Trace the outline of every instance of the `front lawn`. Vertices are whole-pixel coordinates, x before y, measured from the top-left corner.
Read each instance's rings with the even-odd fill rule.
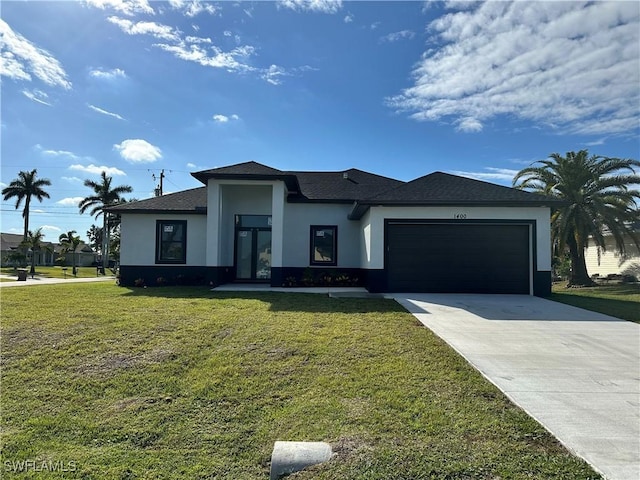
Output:
[[[635,322],[640,323],[640,284],[626,284],[602,285],[594,287],[576,288],[566,288],[566,283],[558,283],[553,285],[552,292],[550,299],[556,301],[579,307],[585,309],[602,313],[623,319]]]
[[[513,404],[451,349],[390,299],[335,299],[320,295],[267,293],[214,293],[205,288],[170,288],[128,289],[104,283],[19,287],[2,291],[2,469],[6,479],[20,462],[31,460],[38,466],[53,465],[55,472],[31,470],[11,478],[164,479],[267,479],[271,452],[275,440],[329,441],[337,454],[331,462],[291,476],[297,479],[581,479],[600,478],[586,463],[570,454],[548,432]]]
[[[77,267],[77,275],[74,277],[71,266],[62,267],[58,266],[35,266],[35,277],[52,278],[65,278],[69,279],[74,278],[90,278],[98,276],[97,273],[96,267]],[[13,275],[17,276],[16,269],[13,267],[1,267],[0,272],[4,274]],[[107,269],[106,272],[107,275],[112,275],[111,271]],[[27,271],[30,272],[30,266],[19,268],[26,268]]]

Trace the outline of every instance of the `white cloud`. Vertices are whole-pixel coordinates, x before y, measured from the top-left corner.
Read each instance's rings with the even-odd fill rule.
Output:
[[[322,13],[333,14],[338,12],[342,7],[342,0],[278,0],[277,3],[279,7],[283,7],[298,11],[308,11],[318,13]]]
[[[114,80],[120,78],[128,78],[124,70],[117,68],[109,70],[105,70],[100,68],[97,69],[94,69],[89,72],[89,75],[92,77],[109,81]]]
[[[82,181],[80,178],[76,177],[70,177],[62,176],[61,179],[68,182],[73,183],[81,183]]]
[[[411,39],[415,36],[415,32],[408,30],[401,30],[403,31],[394,32],[384,36],[380,38],[380,41],[385,42],[393,43],[403,39]]]
[[[85,198],[80,196],[78,197],[71,197],[63,198],[55,203],[64,206],[76,206],[77,208],[78,204]]]
[[[261,76],[262,79],[273,85],[279,85],[283,82],[280,77],[289,75],[284,68],[276,65],[271,65],[268,69],[264,70]]]
[[[185,165],[189,168],[196,168],[196,165],[190,162]]]
[[[352,23],[354,19],[354,15],[352,13],[348,13],[343,19],[344,23]]]
[[[606,138],[602,138],[589,142],[588,142],[583,143],[587,146],[595,146],[604,145],[606,142]]]
[[[51,106],[51,103],[48,102],[48,95],[44,92],[36,89],[32,91],[22,90],[23,95],[31,100],[44,105]]]
[[[457,128],[458,131],[467,132],[479,132],[483,130],[483,125],[480,121],[475,118],[470,117],[466,117],[459,120]]]
[[[149,4],[147,0],[85,0],[88,4],[103,10],[111,9],[126,15],[131,16],[138,13],[148,14],[152,15],[155,13],[153,9]]]
[[[67,76],[59,61],[48,52],[36,46],[21,35],[13,31],[6,22],[0,19],[0,35],[2,39],[2,49],[0,55],[0,74],[15,80],[31,81],[33,75],[48,85],[61,87],[65,89],[71,89],[71,83],[67,80]]]
[[[454,171],[450,171],[451,174],[474,179],[488,181],[497,181],[510,184],[519,170],[490,167],[484,167],[485,172]]]
[[[188,36],[185,38],[185,42],[189,43],[202,44],[202,43],[211,44],[212,40],[209,38],[205,38],[193,36]]]
[[[226,29],[223,33],[224,36],[227,37],[231,37],[233,35],[231,31],[227,30]]]
[[[228,120],[232,120],[236,121],[240,119],[240,118],[237,114],[233,114],[230,116],[228,116],[220,114],[213,115],[213,120],[217,123],[226,123],[230,121]]]
[[[163,157],[160,148],[151,144],[144,140],[140,139],[127,139],[120,143],[114,145],[114,149],[119,152],[122,158],[131,163],[151,163]]]
[[[130,20],[112,16],[107,19],[108,21],[120,27],[122,31],[130,35],[150,35],[159,39],[169,40],[177,42],[180,41],[180,32],[169,26],[155,22],[145,21],[133,22]]]
[[[561,132],[597,135],[628,132],[638,128],[640,96],[640,10],[635,2],[488,2],[467,4],[456,2],[454,11],[431,22],[428,27],[435,40],[445,43],[441,47],[426,51],[413,72],[414,85],[387,101],[390,106],[400,111],[408,112],[413,119],[427,121],[448,120],[462,129],[470,124],[474,129],[491,118],[507,115],[546,126]]]
[[[94,111],[103,115],[110,116],[117,119],[121,120],[125,120],[123,117],[118,114],[111,112],[89,104],[88,107],[89,108]]]
[[[196,44],[187,45],[183,42],[175,45],[163,44],[154,45],[168,52],[173,53],[176,57],[186,61],[191,61],[207,67],[218,68],[223,68],[230,72],[241,72],[254,70],[254,68],[238,60],[254,54],[254,47],[248,46],[237,47],[228,52],[223,52],[219,47],[215,46],[205,49]],[[208,53],[210,49],[213,53]]]
[[[209,14],[214,15],[218,12],[218,9],[212,4],[208,2],[202,2],[199,0],[169,0],[169,3],[173,9],[182,11],[183,14],[188,17],[194,17],[204,12]]]
[[[62,157],[67,158],[71,160],[79,160],[79,157],[70,151],[60,150],[43,149],[39,144],[34,147],[38,150],[40,150],[42,155],[52,157]]]
[[[79,164],[74,164],[69,166],[69,170],[80,171],[91,174],[100,175],[104,171],[107,175],[112,176],[114,175],[119,176],[126,176],[125,172],[115,167],[99,166],[92,164],[86,166]]]
[[[59,232],[62,232],[62,229],[56,226],[50,225],[43,225],[41,228],[46,237],[46,233],[50,232],[55,234]]]

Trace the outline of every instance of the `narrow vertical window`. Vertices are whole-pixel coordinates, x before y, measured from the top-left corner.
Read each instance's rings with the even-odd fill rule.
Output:
[[[156,263],[186,263],[186,231],[187,221],[165,220],[157,220],[156,245]]]
[[[337,226],[311,226],[310,245],[310,265],[322,265],[333,266],[337,265]]]

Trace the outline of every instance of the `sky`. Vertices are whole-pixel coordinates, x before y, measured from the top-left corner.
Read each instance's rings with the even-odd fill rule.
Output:
[[[284,170],[340,171],[355,168],[407,181],[439,170],[510,186],[515,172],[552,154],[587,149],[591,154],[639,159],[640,153],[640,2],[520,1],[385,2],[312,0],[207,2],[199,0],[89,0],[85,1],[4,1],[0,2],[1,144],[0,188],[9,184],[21,170],[37,169],[38,177],[50,179],[49,199],[31,204],[30,229],[42,228],[48,241],[56,241],[60,234],[74,229],[84,239],[91,224],[102,225],[101,219],[79,214],[78,202],[93,192],[83,184],[86,179],[97,180],[103,170],[114,179],[111,185],[130,185],[134,191],[125,198],[150,198],[164,169],[164,194],[201,186],[189,173],[251,160]],[[1,232],[23,233],[22,209],[11,200],[1,202]]]

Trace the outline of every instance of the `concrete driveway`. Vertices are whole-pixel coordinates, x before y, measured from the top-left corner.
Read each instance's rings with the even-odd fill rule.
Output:
[[[607,478],[613,480],[640,480],[640,325],[536,297],[512,295],[414,294],[393,294],[394,298],[425,325],[449,344],[513,401],[543,425],[574,453],[583,458]]]

